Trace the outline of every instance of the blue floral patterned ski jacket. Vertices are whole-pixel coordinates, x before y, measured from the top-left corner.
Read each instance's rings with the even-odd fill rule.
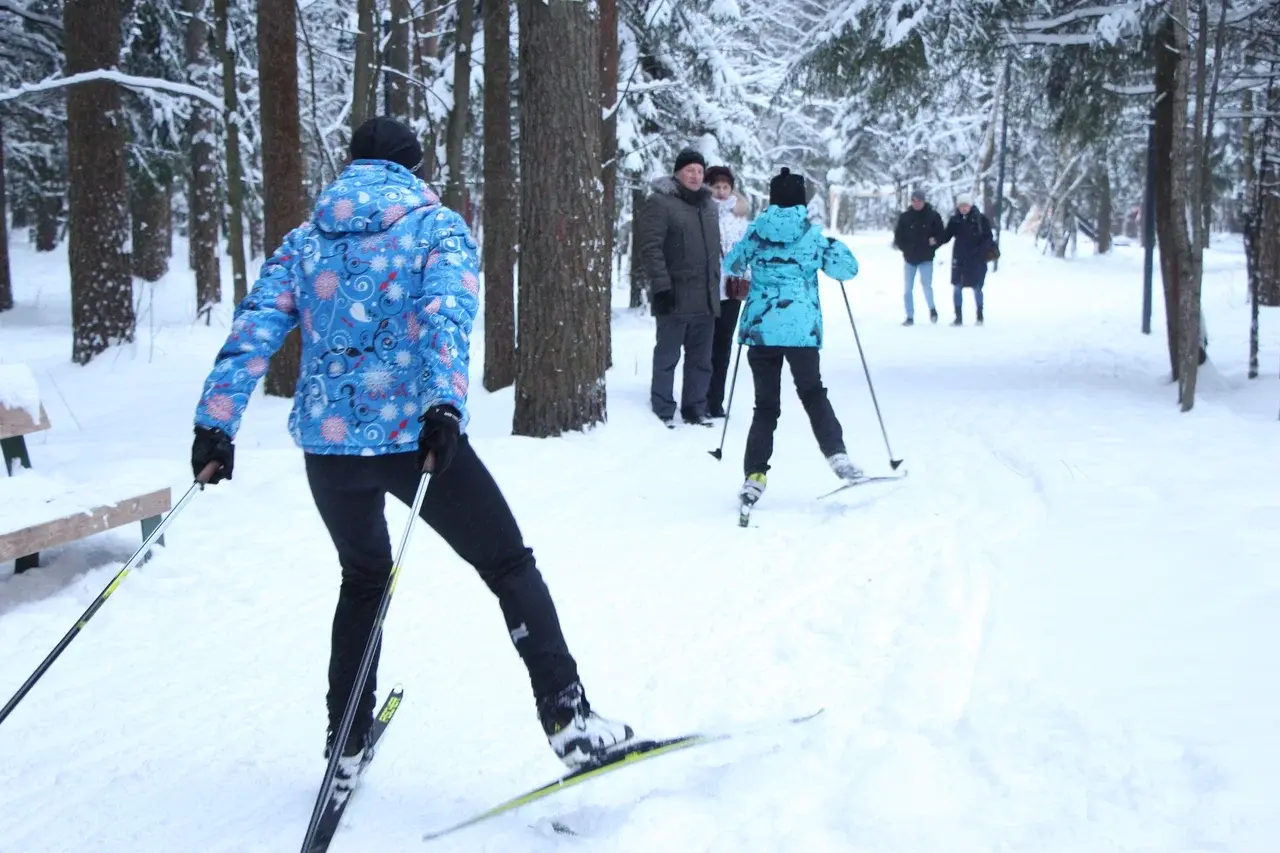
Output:
[[[855,257],[844,243],[825,237],[821,225],[807,221],[807,208],[800,206],[784,207],[770,206],[749,226],[746,234],[724,260],[723,265],[731,275],[741,275],[749,268],[752,275],[750,287],[739,324],[739,341],[750,346],[804,347],[822,348],[823,332],[818,277],[819,269],[840,282],[856,277],[859,270]]]
[[[311,219],[289,233],[235,313],[229,336],[217,356],[196,409],[195,425],[218,428],[234,438],[253,390],[288,333],[300,324],[302,339],[301,369],[287,426],[296,444],[309,454],[374,455],[417,450],[420,412],[441,403],[457,408],[466,429],[470,336],[480,300],[476,244],[463,220],[407,169],[386,161],[356,160],[319,196]]]

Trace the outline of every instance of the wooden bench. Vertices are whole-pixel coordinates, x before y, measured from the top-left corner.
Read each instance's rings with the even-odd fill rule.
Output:
[[[171,509],[170,487],[156,489],[144,483],[137,473],[124,472],[107,480],[99,479],[85,483],[34,471],[24,436],[50,428],[50,422],[42,404],[37,418],[26,408],[9,408],[0,399],[0,444],[8,476],[0,482],[0,515],[7,530],[0,530],[0,563],[15,561],[15,571],[20,573],[39,565],[39,553],[51,547],[83,539],[94,534],[140,521],[144,541],[159,525],[165,512]],[[151,556],[149,551],[139,562],[143,563]],[[164,545],[163,535],[155,544]]]

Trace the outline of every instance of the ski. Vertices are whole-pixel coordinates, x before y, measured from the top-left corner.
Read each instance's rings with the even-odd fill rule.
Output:
[[[346,808],[368,765],[376,755],[376,748],[382,735],[393,718],[402,701],[403,689],[398,683],[386,698],[370,729],[370,743],[375,752],[362,767],[360,773],[356,778],[355,785],[345,796],[339,799],[332,793],[316,830],[315,839],[310,849],[310,853],[326,853]]]
[[[906,473],[889,475],[866,476],[847,482],[833,490],[818,496],[817,500],[821,500],[851,488],[873,482],[897,481],[906,478]]]
[[[607,752],[603,759],[567,773],[555,780],[516,796],[458,823],[424,835],[423,841],[435,840],[502,814],[512,812],[528,804],[607,773],[662,755],[747,735],[779,725],[798,724],[812,719],[822,713],[822,708],[814,712],[777,723],[760,724],[716,731],[695,732],[662,739],[643,739],[633,740]],[[558,834],[576,835],[571,828],[559,821],[552,821],[552,827]]]

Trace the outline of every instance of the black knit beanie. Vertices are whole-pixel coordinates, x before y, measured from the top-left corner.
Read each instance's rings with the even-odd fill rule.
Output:
[[[727,181],[731,187],[735,187],[735,181],[733,173],[729,167],[722,165],[718,165],[708,168],[705,172],[704,182],[708,185],[712,185],[719,180]]]
[[[787,167],[783,167],[778,175],[771,179],[769,202],[771,206],[787,207],[802,206],[806,205],[804,180],[802,176],[791,174]]]
[[[688,165],[696,163],[705,169],[706,165],[705,159],[700,152],[691,148],[685,148],[677,155],[674,167],[673,172],[678,172]]]
[[[422,148],[415,135],[409,127],[389,117],[375,117],[365,122],[353,133],[348,150],[352,159],[381,160],[393,162],[415,172],[421,165],[423,158]]]

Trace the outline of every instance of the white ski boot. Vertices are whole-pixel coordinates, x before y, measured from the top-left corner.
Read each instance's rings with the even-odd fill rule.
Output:
[[[333,785],[333,799],[338,803],[343,802],[355,788],[359,778],[374,756],[374,748],[369,744],[367,735],[349,738],[336,767]],[[329,731],[324,756],[328,761],[332,748],[333,732]]]
[[[853,463],[846,453],[840,452],[827,457],[827,462],[835,474],[843,480],[851,483],[862,479],[865,475],[863,471]]]
[[[575,682],[558,693],[539,701],[537,709],[539,718],[551,747],[558,757],[571,769],[577,769],[599,758],[605,751],[631,740],[635,734],[629,725],[605,719],[592,711],[580,682]]]

